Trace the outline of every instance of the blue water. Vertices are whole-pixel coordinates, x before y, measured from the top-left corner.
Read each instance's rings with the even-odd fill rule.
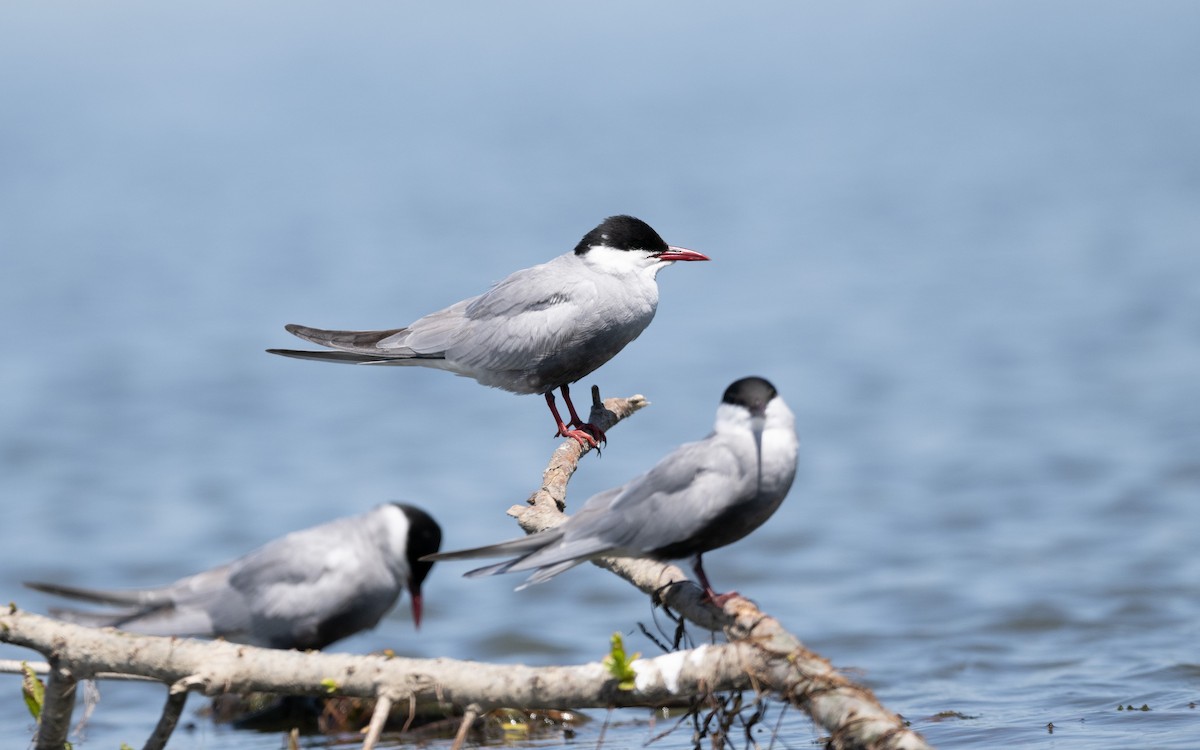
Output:
[[[421,504],[444,522],[449,547],[481,544],[517,533],[502,511],[534,490],[554,444],[544,405],[432,371],[369,371],[272,358],[261,350],[294,343],[281,326],[394,327],[569,248],[605,215],[628,211],[715,260],[664,270],[658,319],[641,338],[589,379],[610,395],[646,394],[654,405],[613,431],[602,459],[589,458],[572,485],[572,503],[645,469],[676,444],[705,435],[723,387],[747,373],[769,376],[798,415],[802,467],[789,501],[763,530],[705,561],[717,585],[743,591],[942,747],[1196,747],[1200,737],[1200,597],[1200,96],[1200,5],[1092,3],[642,4],[169,4],[120,2],[101,5],[8,4],[0,14],[0,317],[4,322],[0,376],[0,597],[41,612],[51,601],[20,586],[28,578],[107,586],[153,585],[219,563],[283,533],[396,498]],[[462,564],[442,564],[428,581],[426,626],[415,634],[403,605],[376,630],[340,643],[338,649],[551,664],[595,660],[618,629],[636,651],[654,652],[635,626],[654,617],[643,597],[602,571],[586,568],[517,594],[515,579],[462,580]],[[82,747],[139,746],[154,724],[163,696],[158,687],[104,684]],[[172,748],[275,748],[279,737],[239,734],[193,717]],[[31,728],[12,676],[0,682],[0,746],[24,747]],[[660,730],[629,711],[605,734],[607,747],[638,747]],[[783,747],[802,747],[821,734],[796,710],[781,723]],[[595,742],[604,714],[598,711],[579,741]],[[686,730],[655,744],[689,746]],[[0,659],[32,656],[4,646]]]

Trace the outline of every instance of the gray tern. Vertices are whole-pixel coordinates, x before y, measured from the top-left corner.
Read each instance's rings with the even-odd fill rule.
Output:
[[[798,442],[792,413],[771,383],[760,377],[747,377],[730,384],[717,409],[714,431],[702,440],[680,446],[645,473],[625,484],[590,497],[573,516],[557,527],[520,538],[478,548],[427,555],[424,560],[449,560],[516,555],[513,559],[467,572],[467,578],[511,572],[534,571],[520,588],[545,581],[586,560],[601,557],[644,557],[661,560],[691,559],[696,574],[708,597],[719,605],[735,593],[716,595],[703,570],[701,554],[739,540],[758,528],[776,511],[791,487],[797,467]]]
[[[676,261],[705,261],[709,257],[691,250],[667,245],[655,230],[639,219],[625,215],[609,217],[583,237],[572,252],[509,275],[486,292],[420,318],[407,327],[370,331],[323,330],[294,324],[285,326],[293,335],[335,351],[268,349],[270,353],[299,358],[352,364],[418,366],[440,369],[473,379],[482,384],[520,394],[543,394],[556,422],[558,436],[573,438],[586,445],[596,446],[605,439],[602,430],[580,418],[570,399],[569,385],[595,371],[641,334],[654,318],[658,302],[657,272]],[[570,421],[564,424],[555,402],[554,390],[559,389],[569,411]]]
[[[373,628],[407,589],[411,599],[414,624],[419,627],[422,602],[421,587],[433,564],[419,559],[440,549],[441,529],[421,508],[389,502],[360,515],[341,518],[278,538],[230,563],[182,579],[160,588],[117,590],[90,589],[49,583],[26,583],[31,588],[59,596],[121,607],[117,610],[93,612],[55,608],[51,614],[76,623],[98,627],[111,626],[139,634],[224,638],[230,641],[273,648],[319,649],[357,632]]]

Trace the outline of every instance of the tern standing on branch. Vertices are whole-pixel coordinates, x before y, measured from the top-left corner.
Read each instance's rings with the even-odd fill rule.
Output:
[[[556,422],[557,434],[594,447],[606,438],[599,428],[581,419],[571,401],[568,387],[609,361],[652,322],[658,303],[657,272],[676,261],[708,261],[708,256],[668,244],[647,223],[630,216],[612,216],[584,236],[572,252],[512,274],[485,292],[418,319],[407,327],[372,331],[322,330],[294,324],[285,326],[293,335],[335,351],[267,350],[288,357],[355,364],[431,367],[471,378],[482,384],[520,394],[543,394]],[[564,424],[555,402],[554,390],[561,391],[571,420]]]
[[[513,559],[467,572],[467,578],[511,572],[534,571],[521,588],[547,580],[586,560],[602,557],[644,557],[661,560],[691,558],[696,575],[710,600],[719,606],[737,593],[716,594],[703,571],[701,554],[739,540],[763,524],[781,504],[793,481],[797,466],[798,445],[793,414],[769,381],[759,377],[746,377],[729,385],[717,410],[714,431],[704,439],[678,447],[647,472],[625,484],[592,496],[562,525],[529,536],[479,548],[427,555],[423,560],[449,560],[516,555]]]
[[[56,608],[50,612],[64,620],[95,627],[111,627],[147,635],[194,637],[220,637],[238,643],[282,649],[321,649],[336,641],[375,626],[407,589],[410,595],[414,624],[419,627],[422,605],[421,587],[433,564],[419,559],[440,549],[441,529],[421,508],[389,502],[360,515],[342,518],[281,537],[230,563],[154,589],[99,590],[48,583],[26,583],[30,588],[59,596],[119,607],[115,610],[92,612]]]

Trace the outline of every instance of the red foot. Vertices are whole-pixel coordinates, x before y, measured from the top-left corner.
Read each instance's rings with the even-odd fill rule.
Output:
[[[553,392],[546,392],[545,398],[558,427],[556,436],[576,439],[584,446],[599,449],[601,444],[606,442],[605,433],[599,428],[592,424],[583,422],[576,412],[569,398],[569,391],[566,386],[562,386],[562,391],[572,419],[569,423],[564,423],[559,413],[555,403]]]
[[[730,600],[741,596],[738,592],[732,591],[722,594],[717,594],[712,587],[704,571],[702,563],[702,554],[697,554],[693,559],[693,568],[705,592],[705,598],[719,608],[723,608],[726,603]]]
[[[599,445],[597,441],[587,429],[588,425],[584,425],[582,429],[567,429],[565,425],[555,434],[559,437],[577,439],[583,446],[599,449]]]
[[[568,408],[571,419],[568,423],[570,427],[577,428],[585,431],[593,438],[600,443],[606,443],[606,435],[600,428],[593,424],[584,422],[579,416],[570,398],[569,389],[567,385],[559,387]]]
[[[600,443],[607,443],[606,434],[596,425],[589,423],[582,423],[571,422],[568,426],[578,429],[571,430],[574,432],[582,431],[588,434],[591,438]]]
[[[725,604],[732,599],[742,597],[737,591],[732,591],[722,594],[718,594],[714,591],[710,589],[706,589],[706,598],[718,608],[724,608]]]

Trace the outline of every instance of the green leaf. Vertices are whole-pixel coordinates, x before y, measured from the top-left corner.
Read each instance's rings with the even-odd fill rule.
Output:
[[[44,685],[33,670],[26,662],[22,662],[22,693],[27,708],[35,721],[40,719],[44,703]]]
[[[602,659],[602,663],[613,677],[618,681],[618,690],[631,691],[635,689],[636,674],[631,664],[641,656],[640,652],[636,652],[631,656],[627,656],[620,633],[615,631],[611,639],[610,653]]]
[[[331,694],[336,693],[340,686],[338,682],[332,678],[324,678],[320,683],[327,693]]]

